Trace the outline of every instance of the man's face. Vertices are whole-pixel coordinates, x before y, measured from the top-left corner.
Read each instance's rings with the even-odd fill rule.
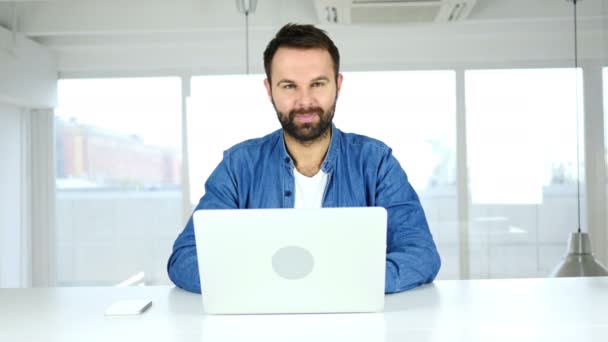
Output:
[[[275,53],[271,66],[271,80],[266,79],[265,84],[268,94],[283,128],[286,133],[300,142],[311,142],[323,136],[331,126],[337,98],[342,80],[342,75],[339,75],[336,82],[332,59],[328,51],[321,49],[298,49],[281,47]]]

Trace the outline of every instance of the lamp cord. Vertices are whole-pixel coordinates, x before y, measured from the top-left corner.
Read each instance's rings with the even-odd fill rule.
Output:
[[[247,9],[245,12],[245,21],[246,27],[245,34],[246,56],[245,62],[246,66],[246,73],[248,76],[249,72],[249,22],[248,18],[249,12]]]
[[[578,48],[577,25],[577,0],[572,0],[574,9],[574,59],[575,91],[575,99],[576,127],[576,160],[577,182],[577,207],[578,233],[581,233],[581,210],[580,187],[580,177],[579,142],[579,112],[578,81]]]

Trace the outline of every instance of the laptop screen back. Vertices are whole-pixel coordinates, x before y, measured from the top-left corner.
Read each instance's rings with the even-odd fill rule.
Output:
[[[194,221],[203,303],[206,312],[218,314],[355,312],[369,312],[382,311],[384,302],[387,214],[384,208],[362,208],[285,209],[201,210],[194,213]]]

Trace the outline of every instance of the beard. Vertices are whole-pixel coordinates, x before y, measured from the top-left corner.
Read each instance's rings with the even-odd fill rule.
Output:
[[[280,112],[273,101],[272,102],[284,132],[296,140],[302,143],[311,143],[326,135],[331,127],[335,112],[337,96],[332,106],[326,111],[319,107],[311,107],[291,111],[287,114]],[[296,124],[295,119],[298,114],[307,114],[314,113],[319,117],[319,122]]]

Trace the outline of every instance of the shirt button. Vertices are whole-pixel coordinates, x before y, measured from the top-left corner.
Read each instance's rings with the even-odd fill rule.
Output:
[[[290,197],[292,194],[292,192],[290,191],[285,191],[285,193],[284,193],[286,197]]]
[[[285,163],[289,163],[290,161],[289,157],[287,157],[284,159]]]

